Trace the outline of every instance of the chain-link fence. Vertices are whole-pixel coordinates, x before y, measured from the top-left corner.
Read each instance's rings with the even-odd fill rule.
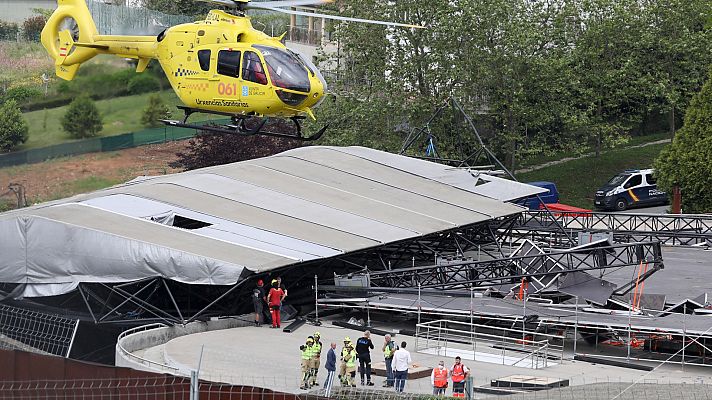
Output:
[[[327,399],[323,389],[296,394],[284,393],[261,387],[235,385],[202,381],[197,388],[197,397],[191,397],[191,384],[189,378],[165,376],[143,377],[92,379],[44,380],[32,381],[8,381],[0,382],[0,399],[67,399],[71,398],[92,399],[118,399],[137,398],[186,399],[285,400]],[[664,399],[700,400],[712,398],[712,386],[704,383],[687,384],[643,383],[632,386],[630,384],[609,381],[591,384],[509,394],[505,391],[500,394],[475,392],[471,399],[533,400],[538,399],[569,400],[619,400]],[[335,388],[328,398],[343,400],[432,400],[439,397],[428,394],[354,388]],[[444,397],[450,397],[448,392]]]
[[[170,15],[140,7],[130,7],[108,4],[97,1],[88,1],[87,4],[97,27],[101,34],[112,35],[155,35],[170,26],[186,23],[193,22],[196,17],[181,15]]]

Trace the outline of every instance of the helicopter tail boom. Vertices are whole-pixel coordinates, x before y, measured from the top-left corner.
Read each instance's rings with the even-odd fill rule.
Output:
[[[122,57],[139,59],[137,72],[142,72],[154,56],[156,38],[152,36],[132,36],[100,35],[85,0],[58,0],[58,7],[50,17],[42,31],[41,40],[43,45],[55,63],[57,77],[67,80],[73,79],[80,65],[99,54],[112,54]]]

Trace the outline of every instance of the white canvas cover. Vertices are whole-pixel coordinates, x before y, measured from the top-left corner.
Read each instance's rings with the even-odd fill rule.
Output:
[[[233,285],[245,276],[318,259],[325,259],[402,240],[411,239],[518,213],[522,208],[478,192],[487,185],[462,184],[459,178],[473,180],[468,172],[443,170],[443,166],[364,148],[344,148],[313,146],[293,150],[270,157],[164,176],[140,179],[105,190],[0,214],[0,282],[25,284],[23,293],[26,297],[59,295],[75,289],[80,282],[129,282],[152,277],[162,277],[190,284]]]

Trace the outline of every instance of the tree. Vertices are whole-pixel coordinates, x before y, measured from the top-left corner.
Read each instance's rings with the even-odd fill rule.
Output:
[[[141,119],[142,124],[149,127],[155,127],[162,126],[160,120],[169,118],[171,114],[168,108],[159,95],[155,94],[149,97],[147,105],[143,112]]]
[[[201,131],[196,137],[190,140],[187,150],[177,154],[178,160],[170,165],[175,168],[182,168],[187,171],[195,169],[241,161],[268,156],[301,146],[301,142],[292,139],[261,135],[219,134]],[[282,120],[271,120],[264,128],[265,131],[278,132],[283,132],[289,129]],[[254,120],[247,127],[253,126]]]
[[[9,100],[0,105],[0,150],[9,151],[19,144],[26,142],[28,135],[28,124],[24,119],[20,110],[17,104],[14,100]]]
[[[96,136],[103,128],[103,123],[99,111],[93,101],[87,97],[83,96],[75,99],[71,102],[66,112],[61,121],[63,129],[74,138],[83,138]]]
[[[142,0],[141,3],[146,8],[168,14],[178,15],[205,16],[213,8],[221,8],[214,5],[204,4],[191,0]]]
[[[680,187],[682,194],[682,206],[684,211],[688,213],[705,213],[712,212],[712,154],[712,72],[699,93],[692,100],[685,117],[684,126],[677,133],[671,145],[664,149],[654,163],[655,171],[658,178],[658,186],[669,193],[676,184]]]

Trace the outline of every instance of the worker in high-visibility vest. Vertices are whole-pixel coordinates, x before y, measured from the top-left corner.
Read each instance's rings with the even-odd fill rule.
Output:
[[[347,386],[348,384],[347,377],[347,373],[346,358],[349,352],[348,347],[347,349],[347,344],[351,342],[351,340],[349,337],[345,337],[343,346],[340,355],[340,359],[339,372],[338,376],[342,386]]]
[[[314,338],[310,336],[306,339],[306,344],[300,346],[301,354],[301,361],[302,383],[299,389],[306,390],[310,389],[309,382],[311,377],[312,365],[312,359],[314,355],[314,350],[313,346],[314,342]]]
[[[383,387],[392,387],[394,384],[394,376],[392,367],[393,355],[396,349],[395,343],[393,342],[390,334],[386,334],[384,344],[382,348],[386,370],[386,379],[384,383],[383,382]]]
[[[469,370],[461,361],[461,359],[458,355],[455,359],[455,363],[452,368],[450,372],[453,385],[452,392],[453,390],[453,397],[465,397],[464,391],[465,381],[469,374]]]
[[[438,367],[434,368],[431,374],[431,383],[433,387],[433,395],[440,396],[444,396],[448,383],[449,371],[444,365],[444,361],[439,361]]]
[[[315,332],[313,336],[314,340],[313,348],[313,352],[311,362],[311,368],[310,383],[309,381],[310,386],[318,386],[317,376],[320,365],[320,357],[322,349],[322,344],[320,340],[320,332]]]
[[[342,351],[343,362],[345,366],[345,386],[356,387],[355,383],[356,369],[356,364],[357,354],[354,347],[353,343],[349,340],[345,345],[345,351],[346,352]]]

